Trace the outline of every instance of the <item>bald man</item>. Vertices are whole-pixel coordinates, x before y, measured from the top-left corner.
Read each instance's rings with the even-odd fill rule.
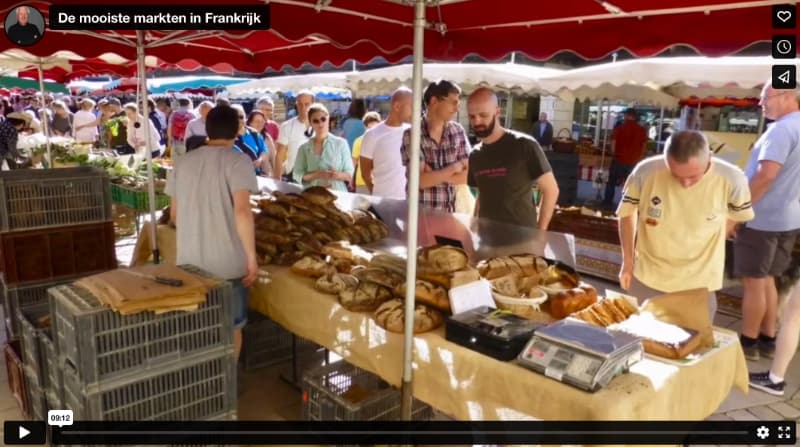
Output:
[[[775,90],[769,81],[763,89],[760,102],[765,117],[774,121],[754,145],[745,173],[749,181],[755,218],[737,231],[734,246],[734,269],[736,276],[741,277],[744,291],[741,342],[747,359],[758,360],[760,356],[771,357],[775,348],[778,296],[774,279],[782,274],[789,266],[800,223],[800,113],[798,109],[797,90]]]
[[[475,212],[479,217],[501,222],[547,230],[559,195],[559,190],[550,165],[539,143],[529,135],[503,128],[499,122],[500,112],[497,95],[490,88],[479,88],[468,97],[467,109],[470,124],[480,142],[470,154],[468,166],[468,186],[479,188]],[[533,201],[533,186],[537,185],[543,195],[539,214]]]
[[[402,200],[406,199],[406,187],[405,168],[403,164],[400,149],[402,145],[404,131],[409,128],[412,114],[412,91],[405,87],[400,87],[392,94],[390,111],[386,119],[365,133],[361,144],[360,165],[363,178],[371,194],[382,197]]]
[[[6,34],[13,43],[23,46],[28,46],[37,42],[41,38],[41,33],[35,25],[29,22],[29,9],[25,6],[21,6],[16,9],[16,12],[17,23],[9,27]]]

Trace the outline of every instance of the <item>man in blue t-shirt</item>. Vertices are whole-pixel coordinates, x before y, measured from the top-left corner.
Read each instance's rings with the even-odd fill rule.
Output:
[[[765,117],[774,121],[754,145],[745,173],[749,180],[755,218],[737,231],[734,244],[734,269],[736,276],[741,277],[744,290],[741,341],[746,357],[751,360],[756,360],[761,356],[772,357],[775,347],[778,298],[774,278],[782,274],[790,265],[793,248],[800,224],[800,117],[796,90],[776,90],[767,82],[762,92],[760,101]]]

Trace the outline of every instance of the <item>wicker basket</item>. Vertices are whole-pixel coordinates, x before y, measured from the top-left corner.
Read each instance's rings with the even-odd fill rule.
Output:
[[[562,128],[558,133],[555,138],[552,145],[554,151],[564,153],[575,153],[577,145],[577,141],[571,138],[570,130],[566,128]],[[566,134],[566,137],[561,135]]]

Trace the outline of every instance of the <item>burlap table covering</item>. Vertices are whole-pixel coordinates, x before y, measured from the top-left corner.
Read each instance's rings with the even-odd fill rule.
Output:
[[[617,378],[606,388],[595,393],[588,393],[555,381],[511,363],[498,361],[445,340],[443,327],[436,331],[415,336],[414,395],[441,411],[460,420],[511,420],[531,418],[550,420],[702,420],[713,414],[734,387],[747,391],[747,371],[740,344],[732,344],[713,353],[692,366],[678,366],[647,358],[635,365],[630,373]],[[395,386],[400,386],[402,367],[402,335],[386,332],[375,323],[370,314],[352,313],[342,308],[334,296],[320,293],[313,289],[313,281],[291,274],[286,267],[269,266],[272,283],[252,287],[250,297],[250,307],[268,316],[291,332],[331,349],[349,362],[374,373]]]

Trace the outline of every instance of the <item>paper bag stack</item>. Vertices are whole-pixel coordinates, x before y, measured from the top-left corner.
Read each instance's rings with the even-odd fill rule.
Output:
[[[176,266],[163,264],[139,267],[130,269],[119,269],[80,279],[75,284],[89,291],[103,303],[122,315],[130,315],[145,311],[151,311],[159,314],[174,311],[193,311],[205,302],[208,289],[216,285],[218,281],[192,274]],[[153,280],[128,273],[125,270],[138,272],[149,275],[182,280],[184,285],[175,287],[158,283]]]

